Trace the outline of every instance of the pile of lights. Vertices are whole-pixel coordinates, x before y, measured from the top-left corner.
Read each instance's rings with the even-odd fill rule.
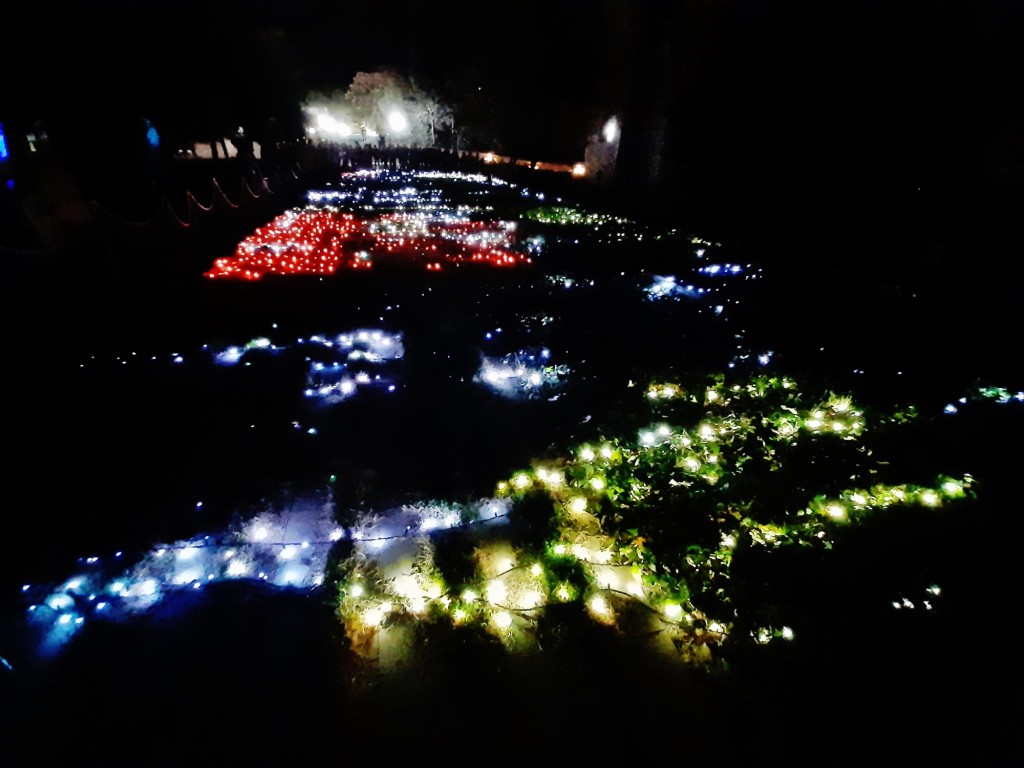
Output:
[[[361,222],[351,215],[329,210],[307,208],[289,210],[277,217],[269,224],[258,229],[238,245],[233,258],[216,259],[212,268],[205,273],[205,277],[256,280],[268,274],[300,274],[329,275],[335,273],[341,266],[359,267],[362,261],[357,254],[350,254],[348,264],[344,264],[341,244],[351,240],[362,231]]]
[[[981,399],[992,400],[1000,404],[1015,402],[1019,403],[1024,402],[1024,391],[1019,391],[1012,393],[1008,390],[1002,387],[996,386],[988,386],[984,387],[979,387],[977,391],[977,397]]]
[[[698,272],[702,274],[711,276],[724,275],[722,276],[736,275],[744,273],[744,267],[736,264],[730,264],[711,264],[698,268]],[[748,270],[751,265],[747,265]]]
[[[447,171],[425,170],[408,171],[385,169],[363,169],[343,174],[342,181],[347,184],[366,182],[370,183],[400,185],[409,185],[440,184],[445,191],[450,193],[454,190],[465,190],[471,193],[483,193],[496,188],[516,189],[516,185],[501,178],[479,173],[467,173],[459,171]]]
[[[624,217],[611,214],[586,211],[571,206],[542,206],[527,210],[523,217],[542,224],[593,230],[595,243],[604,243],[642,242],[645,236],[655,240],[676,236],[679,232],[674,229],[655,230]]]
[[[472,221],[447,218],[439,221],[424,214],[392,213],[368,219],[330,209],[308,207],[286,212],[239,243],[233,258],[218,258],[204,276],[215,279],[258,280],[267,275],[331,275],[341,270],[363,270],[372,268],[375,262],[393,265],[422,267],[429,271],[439,271],[449,266],[482,265],[497,267],[511,267],[532,264],[532,257],[514,249],[515,223]]]
[[[393,213],[365,223],[365,232],[372,240],[372,246],[363,251],[369,263],[375,258],[386,259],[388,263],[408,263],[425,266],[427,270],[438,271],[447,266],[459,266],[465,264],[484,264],[494,267],[511,267],[532,263],[532,257],[513,250],[516,226],[515,222],[492,222],[447,220],[440,222],[421,214]]]
[[[22,585],[24,596],[32,602],[27,608],[30,625],[38,632],[41,653],[56,652],[91,620],[119,620],[147,611],[170,595],[185,590],[195,593],[219,582],[247,580],[279,588],[312,589],[322,585],[329,551],[347,533],[334,522],[332,506],[310,498],[293,504],[285,511],[266,511],[236,528],[214,535],[205,535],[153,547],[128,569],[123,569],[124,552],[117,552],[111,559],[94,556],[79,558],[81,570],[57,586]]]
[[[708,504],[691,503],[724,486],[758,453],[781,469],[788,449],[801,434],[812,440],[856,439],[863,433],[865,417],[848,396],[829,393],[808,404],[792,378],[760,376],[729,384],[719,375],[695,389],[671,382],[654,382],[647,388],[645,400],[656,407],[700,407],[705,416],[687,428],[660,421],[628,441],[613,438],[578,446],[566,457],[539,462],[498,484],[496,497],[510,501],[513,517],[518,502],[541,495],[551,504],[551,535],[538,545],[523,547],[492,535],[473,549],[474,575],[454,582],[444,576],[436,555],[446,538],[424,534],[405,540],[404,550],[385,561],[366,549],[341,564],[338,592],[338,611],[355,648],[372,655],[383,668],[411,651],[409,640],[418,622],[464,625],[497,637],[511,650],[537,650],[536,625],[548,605],[576,602],[594,621],[646,640],[686,662],[709,663],[715,659],[714,648],[728,639],[738,622],[731,596],[730,568],[736,547],[831,546],[833,533],[874,513],[909,506],[934,508],[969,497],[973,478],[939,477],[934,487],[878,484],[815,497],[801,509],[759,509],[754,498],[724,500],[695,528],[691,522],[708,515]],[[794,628],[743,616],[751,641],[761,644],[794,638]],[[675,524],[699,532],[682,541],[665,532]],[[655,550],[656,541],[677,540],[678,551]],[[879,421],[902,422],[898,415]]]
[[[789,377],[763,376],[729,382],[720,374],[694,388],[675,382],[651,382],[641,399],[655,411],[655,420],[628,438],[608,438],[575,447],[565,458],[541,461],[498,484],[496,497],[470,505],[429,502],[361,517],[351,529],[340,528],[326,505],[259,516],[235,531],[155,547],[126,572],[110,573],[123,559],[84,558],[82,571],[56,587],[41,591],[26,584],[31,622],[43,632],[45,645],[55,648],[93,618],[135,615],[176,591],[198,592],[211,583],[239,579],[281,588],[314,589],[338,576],[338,611],[357,650],[372,637],[378,660],[390,658],[381,648],[401,649],[417,621],[467,625],[495,635],[511,648],[536,649],[534,630],[547,605],[575,602],[596,622],[644,637],[688,661],[710,662],[713,648],[731,637],[738,618],[732,604],[731,564],[736,547],[831,546],[834,534],[879,512],[914,505],[930,510],[968,498],[974,479],[939,476],[934,486],[871,483],[854,474],[851,488],[813,496],[796,509],[765,509],[754,495],[736,497],[750,461],[782,473],[791,447],[803,440],[824,448],[833,440],[860,446],[870,418],[845,395],[805,396]],[[419,194],[413,187],[384,190],[367,187],[309,200],[317,206],[287,213],[243,243],[221,277],[256,279],[265,274],[330,273],[346,266],[360,270],[384,259],[426,266],[479,261],[505,266],[525,259],[514,250],[515,224],[471,220],[479,208],[454,206],[440,193]],[[403,357],[402,336],[369,328],[334,336],[316,335],[298,345],[319,346],[329,360],[309,361],[306,394],[330,402],[347,398],[361,385],[391,385],[377,370]],[[473,549],[475,575],[459,582],[442,573],[436,551],[446,543],[444,532],[458,527],[507,525],[519,501],[540,496],[551,505],[551,535],[537,547],[518,546],[489,534]],[[509,398],[537,398],[558,387],[569,368],[552,364],[547,348],[532,348],[501,357],[484,357],[474,380]],[[219,364],[238,364],[251,355],[285,350],[262,336],[214,355]],[[664,548],[665,530],[708,511],[710,498],[715,511],[680,548]],[[656,276],[650,298],[700,298],[708,289],[679,284],[675,277]],[[337,574],[324,574],[329,550],[341,538],[351,541],[352,551]],[[792,627],[763,625],[750,632],[758,644],[795,636]],[[978,389],[977,398],[1003,403],[1024,401],[1024,393],[990,387]],[[629,223],[614,217],[559,220],[552,214],[546,221],[598,228]],[[708,265],[696,271],[704,276],[748,274],[736,265]],[[871,417],[870,425],[905,422],[907,413]],[[715,243],[692,238],[698,259]],[[328,203],[361,208],[361,216],[324,207]],[[578,283],[562,274],[546,278],[569,289]],[[539,327],[554,321],[549,315],[536,315]],[[764,367],[772,352],[756,356]],[[362,216],[382,208],[386,215]]]
[[[359,388],[371,387],[393,392],[397,387],[397,376],[392,365],[404,357],[403,334],[374,328],[363,328],[333,335],[315,334],[307,339],[299,338],[292,347],[279,345],[264,337],[257,337],[242,346],[233,345],[212,352],[214,361],[221,366],[248,365],[251,354],[283,354],[293,349],[319,347],[318,360],[307,353],[305,359],[308,364],[304,393],[305,397],[329,403],[340,402],[356,394]]]
[[[925,611],[934,609],[933,603],[937,597],[941,596],[942,590],[937,584],[930,584],[923,590],[926,596],[920,599],[920,605]],[[899,600],[894,600],[891,604],[894,610],[915,609],[919,605],[905,596],[901,596]]]
[[[768,366],[775,354],[773,350],[768,350],[754,354],[748,348],[742,347],[738,347],[737,352],[727,366],[732,369],[740,365],[747,365],[755,361],[758,366],[763,367]],[[720,312],[721,308],[715,307]]]
[[[352,188],[333,190],[312,190],[307,193],[307,201],[313,206],[344,208],[349,211],[358,211],[369,212],[374,211],[429,212],[435,215],[442,211],[453,210],[445,202],[440,190],[423,190],[413,186],[402,186],[398,188],[379,188],[366,185]],[[463,215],[478,211],[479,207],[469,206],[462,206]]]
[[[557,287],[566,289],[567,290],[579,287],[594,287],[596,282],[592,279],[586,280],[578,280],[565,274],[549,274],[544,277],[546,282]]]
[[[213,352],[213,359],[218,365],[231,366],[246,362],[245,357],[254,350],[275,352],[281,349],[267,337],[256,337],[242,346],[232,345]]]
[[[306,207],[286,212],[242,241],[232,257],[216,259],[206,277],[256,281],[267,275],[333,275],[340,271],[371,268],[375,262],[418,266],[431,271],[468,264],[505,267],[531,263],[530,255],[540,252],[544,236],[534,235],[525,242],[525,254],[515,247],[515,223],[483,220],[494,207],[486,202],[496,187],[513,185],[477,174],[377,171],[344,174],[339,188],[308,191]],[[613,241],[642,241],[645,235],[656,239],[677,234],[673,229],[656,232],[620,216],[582,211],[562,205],[530,209],[523,218],[547,224],[572,225],[595,230],[598,243],[611,227],[617,228],[609,235]],[[711,243],[695,237],[689,241],[703,246],[697,252],[699,258]],[[530,190],[522,189],[519,195],[530,198]],[[532,195],[543,200],[543,194]]]
[[[226,581],[247,582],[267,587],[294,590],[314,590],[323,586],[330,550],[342,539],[353,541],[354,551],[381,559],[399,557],[404,545],[425,533],[465,526],[502,523],[508,515],[512,502],[506,498],[484,499],[462,505],[439,502],[411,504],[383,512],[365,514],[349,529],[336,524],[333,503],[307,497],[291,504],[283,511],[268,510],[227,531],[154,546],[129,568],[123,569],[124,552],[117,552],[111,559],[94,556],[79,558],[80,571],[58,585],[22,585],[29,622],[39,638],[39,650],[46,656],[57,652],[78,632],[94,620],[118,621],[145,613],[169,596],[183,593],[196,594],[212,585]]]
[[[716,263],[698,267],[697,272],[706,277],[711,277],[732,278],[736,276],[742,276],[744,280],[755,280],[761,277],[762,270],[759,268],[755,268],[750,264],[743,265],[727,263],[721,264]]]
[[[353,396],[360,387],[374,387],[394,391],[396,387],[393,376],[389,375],[386,368],[381,372],[381,368],[405,356],[402,333],[390,333],[377,329],[360,329],[349,333],[345,333],[332,337],[317,335],[310,337],[309,344],[318,344],[327,349],[336,359],[329,361],[310,361],[305,397],[318,399],[327,403],[339,402]]]
[[[479,173],[468,173],[453,171],[420,171],[415,173],[416,178],[423,179],[450,181],[483,185],[500,188],[502,187],[515,188],[516,185],[501,178]]]
[[[829,433],[851,440],[861,435],[865,427],[864,413],[854,406],[850,397],[832,393],[810,408],[800,409],[791,404],[801,397],[794,381],[790,377],[755,376],[745,383],[726,384],[724,375],[710,377],[710,383],[702,390],[687,390],[677,383],[667,382],[651,382],[646,391],[647,398],[653,402],[683,401],[704,406],[711,412],[719,410],[730,411],[743,401],[760,400],[776,395],[776,406],[771,413],[762,416],[761,423],[769,427],[779,439],[792,440],[802,431],[812,433]],[[779,392],[789,396],[778,400]],[[642,442],[653,443],[653,437]]]
[[[652,283],[643,290],[651,301],[668,299],[677,300],[683,298],[695,299],[704,297],[708,292],[708,288],[700,287],[685,283],[679,283],[676,277],[671,275],[665,276],[655,275]]]
[[[708,378],[708,383],[701,389],[686,387],[677,382],[666,382],[652,381],[645,390],[646,397],[653,402],[676,402],[681,401],[719,408],[734,407],[737,403],[745,401],[758,401],[770,396],[782,393],[784,397],[800,396],[796,381],[789,376],[755,376],[742,383],[727,383],[725,375],[717,374]]]
[[[512,399],[527,399],[540,397],[558,389],[569,372],[568,366],[551,364],[551,351],[545,347],[522,349],[499,357],[481,356],[481,364],[473,379],[501,396]]]
[[[722,286],[695,285],[689,282],[682,282],[676,275],[654,275],[652,281],[643,290],[648,301],[692,299],[709,299],[713,294],[722,292]],[[696,271],[706,283],[711,276],[730,280],[733,276],[741,275],[744,281],[760,279],[761,269],[753,269],[749,264],[745,268],[738,265],[716,265],[700,267]],[[714,306],[715,314],[720,314],[724,309],[724,304],[730,303],[730,299],[724,299],[722,304]]]
[[[858,440],[868,418],[849,396],[832,393],[808,401],[792,378],[762,375],[730,383],[721,373],[694,387],[671,381],[652,381],[644,390],[643,401],[661,417],[630,440],[610,438],[577,446],[567,457],[543,460],[497,484],[495,497],[467,505],[428,501],[363,516],[348,530],[335,524],[332,505],[316,499],[292,505],[287,512],[266,511],[233,530],[154,547],[129,569],[121,569],[123,556],[82,558],[80,571],[55,588],[25,587],[30,623],[39,631],[42,650],[55,651],[93,618],[116,619],[144,612],[174,592],[196,593],[213,583],[242,580],[287,589],[316,589],[324,583],[328,553],[337,541],[349,539],[352,553],[338,566],[338,610],[357,651],[372,638],[375,658],[384,666],[408,652],[416,621],[464,625],[495,635],[511,649],[536,650],[535,628],[547,605],[577,603],[594,621],[650,640],[665,651],[690,663],[712,663],[715,647],[730,638],[738,618],[732,606],[730,569],[736,547],[831,546],[834,533],[880,512],[910,506],[937,508],[969,497],[974,478],[939,476],[934,486],[878,483],[815,496],[800,509],[761,509],[753,498],[723,501],[678,551],[654,550],[675,517],[685,528],[687,515],[707,515],[708,504],[688,505],[740,478],[746,462],[759,458],[783,471],[788,446],[799,440]],[[524,547],[493,535],[482,537],[473,550],[474,574],[454,584],[440,571],[435,554],[451,528],[507,523],[521,500],[540,495],[550,503],[551,532],[539,545]],[[396,342],[368,330],[332,337],[314,337],[313,342],[385,358]],[[792,627],[759,623],[749,637],[758,644],[794,637]],[[680,408],[704,414],[686,427],[671,423],[672,410]],[[877,421],[903,424],[907,416],[897,413]],[[907,598],[893,604],[908,607]]]
[[[969,474],[960,479],[939,476],[936,488],[907,485],[887,485],[877,484],[867,489],[846,489],[837,496],[831,497],[819,494],[804,511],[797,512],[797,516],[806,515],[841,522],[857,519],[877,510],[897,505],[919,505],[927,507],[938,507],[946,501],[964,498],[974,480]],[[814,524],[809,522],[806,527],[812,528]]]
[[[592,212],[586,212],[575,208],[563,206],[545,206],[531,209],[525,212],[526,218],[543,223],[550,224],[596,227],[608,226],[613,224],[624,225],[634,225],[632,221],[624,217]]]
[[[515,326],[521,331],[526,334],[531,334],[535,332],[551,326],[556,320],[556,318],[547,314],[538,312],[536,313],[527,313],[517,314],[515,320]],[[503,332],[503,327],[497,327],[484,333],[484,339],[490,341],[499,338]]]
[[[405,546],[404,542],[429,533],[478,524],[505,522],[512,504],[508,498],[486,498],[465,505],[435,500],[409,504],[380,513],[368,513],[360,516],[350,529],[351,539],[355,545],[355,551],[361,556],[374,556],[386,563],[390,559],[400,559],[396,552]]]
[[[311,190],[306,195],[307,202],[315,206],[343,207],[350,212],[427,212],[437,216],[452,215],[462,218],[488,210],[493,210],[493,206],[481,204],[478,199],[488,200],[500,187],[513,188],[508,183],[476,174],[379,170],[364,170],[342,175],[339,188]]]
[[[525,239],[525,245],[528,253],[535,255],[540,254],[544,249],[546,242],[545,238],[541,235],[533,235]]]
[[[969,396],[963,396],[954,403],[947,404],[943,409],[946,414],[958,414],[959,408],[971,402],[994,402],[1001,405],[1013,403],[1024,403],[1024,391],[1013,392],[1001,386],[987,386],[979,388]]]
[[[530,254],[539,250],[537,238],[527,242],[527,255],[515,248],[515,223],[480,220],[494,207],[482,204],[495,188],[509,184],[477,174],[385,171],[379,170],[344,174],[341,188],[309,191],[305,208],[289,210],[242,241],[231,258],[216,259],[206,277],[255,281],[267,275],[331,275],[343,269],[370,269],[375,261],[418,266],[434,272],[453,265],[476,264],[505,267],[531,263]]]

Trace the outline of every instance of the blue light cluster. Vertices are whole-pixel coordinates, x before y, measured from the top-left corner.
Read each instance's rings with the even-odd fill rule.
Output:
[[[664,276],[654,275],[654,282],[647,286],[644,290],[649,300],[654,300],[689,298],[700,298],[707,293],[708,289],[690,284],[680,284],[675,276]]]
[[[534,398],[553,392],[561,387],[570,371],[568,366],[551,364],[551,351],[545,347],[535,347],[520,350],[498,357],[482,355],[480,366],[473,380],[496,393],[510,399]]]

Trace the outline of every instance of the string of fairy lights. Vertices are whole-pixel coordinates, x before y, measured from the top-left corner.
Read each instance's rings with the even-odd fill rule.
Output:
[[[672,554],[654,550],[642,531],[625,524],[611,531],[600,520],[611,509],[624,515],[649,503],[669,487],[708,492],[740,475],[746,462],[757,457],[782,471],[786,446],[808,438],[859,442],[868,427],[868,415],[849,396],[832,393],[810,403],[790,377],[762,375],[729,384],[721,373],[697,388],[670,381],[651,381],[642,396],[658,418],[630,439],[617,438],[577,446],[569,456],[536,464],[497,484],[494,497],[471,506],[434,502],[363,516],[349,530],[337,526],[330,504],[308,504],[284,513],[267,512],[250,519],[238,530],[156,546],[129,570],[103,579],[104,569],[124,561],[119,551],[106,563],[95,555],[79,560],[85,569],[53,589],[24,585],[31,623],[42,630],[41,646],[54,650],[94,618],[113,620],[143,612],[177,589],[199,590],[224,580],[254,580],[280,588],[311,589],[337,583],[340,616],[352,633],[407,631],[410,622],[446,620],[494,633],[511,648],[526,648],[546,605],[579,601],[594,620],[613,627],[623,623],[672,639],[671,647],[688,659],[700,659],[729,636],[735,621],[719,594],[716,614],[701,603],[729,583],[729,569],[735,547],[830,546],[840,528],[889,509],[913,506],[937,508],[972,496],[973,477],[938,477],[932,486],[875,483],[809,499],[805,507],[761,516],[725,514],[713,541],[694,541],[672,569],[664,569]],[[507,521],[519,500],[538,492],[550,500],[555,534],[532,552],[491,536],[473,552],[478,574],[465,584],[450,584],[437,567],[433,552],[443,531],[478,523]],[[1022,403],[1024,393],[983,386],[957,402]],[[363,330],[317,339],[352,350],[360,340],[384,343],[386,337]],[[344,538],[353,543],[353,554],[335,575],[325,572],[329,550]],[[792,626],[759,626],[749,632],[757,644],[794,637]],[[685,428],[672,423],[667,411],[680,404],[701,408],[705,416]],[[913,410],[875,416],[875,427],[905,424],[916,418]],[[929,610],[942,589],[933,584],[919,604]],[[892,604],[896,610],[913,608],[916,602],[905,596]],[[254,339],[254,350],[273,346]]]
[[[338,587],[340,615],[353,638],[380,635],[373,651],[380,654],[379,643],[397,642],[417,621],[471,626],[498,637],[511,650],[536,650],[536,628],[548,605],[577,601],[594,621],[647,638],[658,637],[666,651],[690,660],[707,660],[709,651],[729,638],[737,619],[730,602],[730,567],[736,547],[831,546],[844,527],[889,510],[909,507],[938,508],[973,496],[973,476],[938,476],[932,486],[878,483],[811,498],[803,508],[751,512],[751,505],[734,502],[720,512],[712,535],[688,540],[685,553],[655,550],[653,532],[668,515],[686,515],[686,500],[736,480],[752,460],[766,461],[774,470],[782,470],[787,448],[802,440],[859,442],[868,427],[868,415],[848,396],[831,393],[810,403],[791,378],[760,375],[726,386],[722,375],[700,388],[688,388],[677,382],[651,382],[644,395],[652,409],[684,403],[705,408],[705,416],[687,428],[659,419],[630,439],[616,438],[577,446],[568,456],[537,463],[498,483],[495,496],[518,503],[528,496],[546,497],[551,508],[553,534],[532,548],[493,538],[479,544],[471,557],[477,568],[472,578],[452,583],[437,565],[436,551],[444,542],[424,538],[402,558],[386,560],[363,548],[345,563]],[[766,625],[747,630],[750,640],[760,644],[795,637],[794,627]],[[874,427],[907,424],[907,413],[878,415]],[[673,488],[686,492],[676,504],[660,510],[660,499]],[[931,584],[922,605],[929,610],[942,588]],[[915,607],[907,597],[893,603],[895,609]]]
[[[88,623],[95,620],[120,621],[145,613],[169,596],[183,592],[198,593],[214,585],[230,581],[257,583],[271,588],[306,591],[322,587],[331,550],[342,539],[357,541],[368,550],[381,552],[398,540],[450,528],[495,522],[509,513],[507,500],[487,499],[468,504],[420,503],[389,510],[385,514],[364,517],[350,527],[338,526],[331,497],[302,499],[284,511],[267,510],[223,532],[155,545],[129,566],[123,550],[108,557],[93,555],[78,558],[79,570],[57,586],[24,584],[21,588],[30,625],[39,633],[39,648],[45,655],[57,652]]]
[[[449,221],[438,222],[424,214],[394,213],[367,220],[329,209],[313,208],[286,212],[242,241],[231,258],[219,258],[205,275],[211,279],[226,278],[257,281],[267,275],[331,275],[341,270],[365,270],[380,262],[402,266],[420,266],[431,272],[464,265],[484,265],[494,267],[512,267],[532,264],[532,256],[515,250],[513,222]]]
[[[482,205],[449,202],[439,186],[423,188],[422,182],[473,184],[478,192],[487,191],[494,185],[483,176],[453,173],[444,175],[402,172],[362,172],[352,175],[355,185],[346,189],[309,191],[305,208],[288,210],[238,244],[232,257],[218,258],[205,276],[214,279],[258,280],[268,275],[332,275],[342,270],[370,270],[376,263],[423,268],[435,272],[454,267],[476,265],[506,268],[533,264],[529,247],[521,249],[516,240],[516,222],[475,218],[487,212]]]
[[[571,370],[569,365],[552,363],[550,349],[545,347],[517,350],[499,357],[482,354],[480,367],[474,377],[474,381],[485,385],[492,391],[504,397],[512,399],[532,399],[544,396],[557,396]]]
[[[390,659],[382,648],[402,646],[421,624],[468,627],[497,638],[510,650],[537,651],[537,627],[551,605],[575,605],[596,623],[641,637],[686,662],[709,663],[717,647],[731,639],[762,644],[795,638],[798,627],[737,615],[731,569],[737,548],[833,547],[844,528],[904,508],[938,509],[973,497],[976,483],[971,474],[937,475],[929,485],[874,482],[865,438],[877,430],[902,427],[918,418],[913,408],[876,414],[845,393],[808,394],[790,377],[757,372],[742,378],[736,370],[770,366],[774,352],[745,350],[728,363],[730,371],[693,383],[660,378],[628,392],[651,417],[642,429],[576,445],[555,458],[538,460],[497,483],[492,496],[466,505],[435,500],[362,514],[351,527],[338,525],[332,499],[313,498],[284,510],[268,509],[230,530],[155,546],[126,568],[124,553],[81,558],[79,571],[57,585],[23,585],[29,619],[45,649],[56,650],[93,619],[129,619],[183,589],[195,593],[222,581],[252,582],[278,589],[329,590],[353,647]],[[218,259],[206,274],[210,278],[249,281],[272,275],[326,275],[403,263],[431,272],[475,264],[501,268],[531,266],[544,252],[542,235],[519,242],[520,221],[497,219],[489,194],[498,191],[542,201],[544,196],[483,175],[364,171],[344,176],[340,188],[310,191],[306,207],[287,211],[240,243],[232,258]],[[331,405],[369,386],[395,392],[406,348],[403,333],[361,326],[343,333],[313,335],[282,346],[263,335],[244,344],[206,352],[218,366],[248,365],[254,357],[317,348],[321,356],[308,355],[303,394]],[[796,445],[810,442],[824,452],[836,444],[854,448],[863,471],[850,476],[849,487],[809,497],[797,508],[775,508],[736,494],[754,465],[783,476]],[[540,343],[502,354],[482,354],[473,380],[506,398],[555,400],[573,372]],[[701,300],[722,314],[733,281],[757,280],[761,270],[749,264],[707,262],[719,244],[695,237],[682,239],[696,264],[690,280],[662,274],[640,291],[644,300]],[[586,211],[559,203],[529,208],[523,218],[541,225],[585,230],[604,243],[683,237],[677,231],[643,228],[622,217]],[[456,577],[442,569],[438,549],[453,545],[445,532],[486,525],[490,534],[471,545],[472,574]],[[531,541],[499,534],[513,524],[520,504],[540,500],[550,512],[544,536]],[[944,406],[949,416],[980,400],[1004,405],[1024,403],[1024,393],[987,385]],[[541,283],[568,291],[595,288],[595,280],[552,272]],[[892,609],[932,608],[943,588],[930,583],[924,597],[902,597]],[[666,529],[703,514],[681,547],[664,545]],[[558,320],[538,311],[517,318],[522,327],[542,333]],[[330,568],[330,554],[344,542],[350,553]],[[489,342],[503,333],[499,326],[484,337]]]
[[[218,258],[204,275],[214,279],[258,280],[268,275],[332,275],[341,271],[371,269],[375,263],[419,267],[434,272],[453,267],[475,265],[506,267],[531,265],[543,239],[537,235],[518,243],[516,221],[493,220],[494,205],[471,201],[473,197],[489,194],[503,186],[515,189],[514,185],[477,174],[380,171],[349,173],[346,187],[309,191],[305,208],[290,209],[243,240],[231,257]],[[676,229],[653,231],[626,218],[559,205],[533,208],[523,213],[523,220],[590,229],[599,242],[627,242],[678,236]],[[751,269],[729,264],[704,267],[704,275],[735,274]],[[699,258],[714,243],[690,237]],[[543,201],[544,194],[519,189],[519,196]],[[452,187],[471,186],[458,200],[453,199]]]
[[[642,503],[662,488],[695,482],[711,488],[741,469],[753,445],[776,461],[782,445],[813,437],[854,441],[865,431],[866,415],[848,396],[834,394],[803,408],[788,406],[752,417],[737,410],[742,404],[771,403],[773,394],[801,397],[791,378],[760,376],[724,387],[721,375],[701,389],[688,389],[675,382],[651,382],[644,395],[653,408],[678,401],[719,410],[687,430],[658,421],[628,441],[617,439],[578,446],[570,457],[534,465],[497,484],[495,497],[469,505],[435,502],[408,505],[384,514],[367,514],[348,529],[337,526],[331,504],[308,503],[286,512],[267,512],[253,517],[236,530],[156,546],[126,571],[111,575],[110,566],[121,566],[124,553],[80,558],[83,570],[53,589],[24,584],[31,624],[44,630],[40,645],[54,651],[92,619],[117,620],[147,610],[177,589],[199,590],[225,580],[256,580],[278,588],[310,589],[324,586],[329,550],[344,538],[352,542],[355,552],[341,567],[338,611],[350,632],[382,632],[418,620],[446,620],[496,634],[511,648],[524,648],[546,605],[580,601],[594,620],[613,627],[626,619],[635,630],[638,611],[646,630],[666,634],[689,656],[725,640],[733,624],[730,616],[715,616],[700,608],[700,598],[727,581],[733,552],[742,539],[750,546],[829,545],[838,529],[879,512],[909,505],[936,508],[971,496],[973,477],[939,477],[933,486],[876,484],[811,499],[805,508],[784,511],[779,521],[730,516],[716,539],[687,554],[675,573],[656,570],[654,563],[667,561],[635,530],[606,531],[597,516],[605,503],[621,511]],[[537,553],[519,550],[508,541],[490,538],[473,553],[479,572],[470,583],[449,585],[434,562],[432,537],[456,527],[507,520],[518,501],[534,492],[550,499],[556,534]],[[1024,393],[986,386],[966,400],[993,400],[1002,404],[1024,402]],[[756,643],[793,638],[794,628],[765,626],[750,631]],[[933,584],[921,604],[928,610],[942,588]],[[568,561],[581,567],[569,578],[557,578]],[[761,443],[754,435],[759,425],[770,429],[771,440]],[[668,473],[654,457],[667,454],[675,458]],[[893,609],[914,608],[914,602],[905,597],[893,603]],[[890,414],[890,423],[905,423],[905,414]]]

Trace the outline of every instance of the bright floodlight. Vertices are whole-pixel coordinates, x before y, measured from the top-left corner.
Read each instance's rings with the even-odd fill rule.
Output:
[[[613,116],[606,122],[603,128],[603,133],[604,139],[608,142],[614,142],[618,137],[618,123],[617,118]]]
[[[397,133],[401,133],[407,130],[408,126],[408,122],[404,114],[399,110],[396,109],[391,111],[388,117],[388,121],[390,129]]]
[[[317,126],[322,132],[341,136],[347,136],[351,134],[351,129],[349,125],[337,120],[329,114],[325,113],[320,113],[317,117]]]

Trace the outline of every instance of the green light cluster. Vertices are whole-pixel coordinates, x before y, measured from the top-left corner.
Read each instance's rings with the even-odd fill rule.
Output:
[[[592,227],[601,227],[613,224],[626,225],[635,225],[632,221],[626,218],[609,214],[582,211],[576,208],[561,206],[547,206],[530,209],[524,213],[525,218],[545,224],[568,225]]]

